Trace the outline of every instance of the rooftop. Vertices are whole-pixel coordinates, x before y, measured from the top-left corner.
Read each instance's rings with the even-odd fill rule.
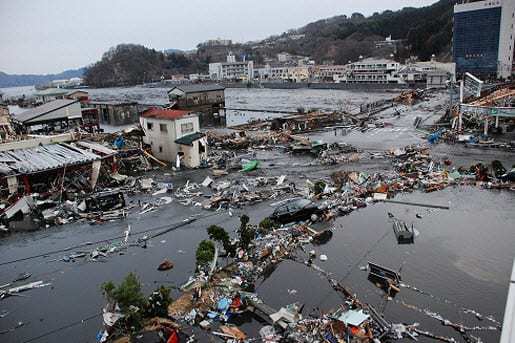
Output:
[[[369,57],[353,63],[354,64],[366,64],[364,63],[373,64],[388,64],[397,63],[396,61],[388,59],[375,58]]]
[[[138,102],[134,101],[127,101],[107,100],[103,101],[95,100],[93,101],[89,101],[88,104],[93,105],[102,105],[119,106],[134,105],[138,105]]]
[[[198,140],[204,137],[205,135],[204,133],[196,132],[182,137],[175,140],[175,143],[181,145],[185,145],[192,146],[194,141]]]
[[[192,112],[191,111],[181,110],[164,109],[162,108],[153,107],[145,111],[141,114],[142,117],[149,118],[169,120],[174,120],[191,114]]]
[[[70,117],[70,113],[66,113],[57,115],[52,115],[52,113],[59,109],[67,107],[75,103],[79,102],[79,100],[65,99],[59,99],[42,105],[37,107],[32,108],[19,114],[15,115],[15,119],[23,123],[34,122],[36,118],[38,122],[39,121],[43,121]]]
[[[37,96],[47,96],[64,95],[68,93],[70,91],[66,89],[52,88],[48,88],[43,90],[42,90],[35,93],[34,95]]]
[[[179,89],[185,93],[190,93],[203,92],[216,91],[223,90],[226,88],[222,86],[221,85],[212,83],[210,84],[198,83],[200,84],[189,84],[179,85],[169,90],[168,93],[169,93],[175,89]]]
[[[0,152],[0,174],[7,175],[28,174],[60,168],[67,166],[76,165],[90,162],[101,159],[101,156],[83,149],[68,144],[63,143],[59,144],[52,144],[23,149],[12,150]]]

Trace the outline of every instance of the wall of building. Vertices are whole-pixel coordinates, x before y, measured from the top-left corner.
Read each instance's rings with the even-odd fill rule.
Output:
[[[175,165],[176,159],[179,152],[184,153],[183,164],[190,168],[199,167],[201,158],[199,151],[199,141],[194,141],[192,147],[175,144],[175,140],[189,134],[199,132],[200,128],[198,116],[194,115],[174,120],[170,120],[141,117],[141,123],[146,135],[142,140],[151,146],[153,155],[160,160],[169,162]],[[190,123],[193,127],[191,131],[184,131],[184,124]],[[149,124],[153,127],[149,130]],[[165,131],[162,129],[166,127]]]
[[[138,122],[140,109],[137,104],[124,104],[120,105],[106,104],[91,104],[90,107],[97,108],[99,112],[100,122],[104,124],[116,126],[130,124]]]
[[[454,13],[453,54],[457,73],[461,74],[468,72],[482,77],[497,76],[499,47],[500,29],[502,9],[500,0],[489,1],[491,0],[455,5]]]
[[[500,31],[499,44],[499,53],[498,55],[499,63],[498,78],[506,78],[512,75],[514,63],[515,45],[515,0],[502,0],[502,10]]]

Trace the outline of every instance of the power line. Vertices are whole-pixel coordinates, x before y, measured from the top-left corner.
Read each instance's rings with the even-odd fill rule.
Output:
[[[106,243],[113,240],[125,238],[125,234],[100,240],[93,242],[88,242],[65,248],[47,252],[26,257],[12,260],[8,261],[0,262],[0,266],[8,265],[19,262],[52,255],[77,249],[82,247],[104,243]],[[137,232],[130,234],[135,236],[143,234],[160,230],[164,230],[153,235],[146,239],[154,238],[156,237],[192,223],[199,219],[204,219],[213,216],[218,215],[218,213],[214,213],[202,217],[196,218],[188,218],[185,220],[170,227],[167,225],[160,226]]]
[[[38,336],[31,338],[27,340],[23,341],[23,343],[29,343],[40,339],[54,334],[61,331],[65,330],[77,325],[82,324],[88,321],[99,317],[103,315],[101,314],[96,314],[85,318],[79,321],[73,322],[69,324],[63,326],[49,331]]]

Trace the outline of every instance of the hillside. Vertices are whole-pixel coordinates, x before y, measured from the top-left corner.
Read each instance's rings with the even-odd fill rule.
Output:
[[[287,32],[277,36],[273,36],[261,41],[227,47],[208,48],[199,49],[199,53],[209,60],[218,60],[231,49],[236,55],[245,54],[259,63],[264,57],[272,57],[276,54],[283,51],[298,55],[309,56],[315,59],[317,63],[328,63],[344,64],[351,60],[356,61],[360,55],[381,57],[390,55],[394,51],[387,49],[375,49],[375,42],[380,41],[391,35],[393,39],[405,40],[403,45],[395,51],[395,58],[400,61],[411,56],[417,56],[422,60],[427,60],[434,54],[442,59],[450,59],[452,35],[452,20],[453,6],[457,0],[441,0],[430,6],[419,8],[407,8],[397,11],[386,11],[382,13],[375,13],[368,18],[359,13],[355,13],[350,16],[341,15],[311,23],[301,28]]]
[[[354,13],[351,17],[339,16],[309,24],[301,29],[297,30],[299,34],[305,34],[304,38],[296,41],[279,44],[280,48],[311,56],[318,60],[327,59],[333,59],[337,63],[345,63],[349,60],[354,60],[360,55],[368,55],[373,54],[369,41],[381,40],[390,35],[395,39],[405,39],[404,50],[399,51],[399,58],[408,57],[413,54],[423,60],[429,59],[432,54],[443,57],[449,56],[452,38],[452,19],[454,0],[441,0],[430,6],[419,8],[405,8],[399,11],[386,11],[380,14],[376,13],[367,18],[358,13]]]
[[[111,49],[103,55],[102,59],[87,69],[84,75],[84,80],[86,84],[96,87],[104,87],[126,85],[132,85],[159,80],[163,77],[168,77],[173,74],[180,73],[193,73],[201,71],[206,73],[207,69],[207,63],[202,63],[199,59],[180,53],[174,53],[166,54],[140,45],[130,44],[121,44]]]
[[[82,77],[84,72],[85,68],[79,68],[81,69],[68,70],[58,74],[48,74],[44,75],[30,74],[7,74],[3,72],[0,72],[0,87],[7,87],[28,86],[48,83],[53,80],[68,79],[76,77]]]
[[[104,54],[102,59],[87,69],[84,76],[86,84],[96,87],[131,85],[159,80],[163,77],[168,78],[173,74],[206,73],[210,62],[224,61],[227,54],[230,50],[238,56],[243,56],[259,65],[267,58],[273,58],[278,52],[287,52],[297,55],[309,56],[319,63],[345,64],[349,61],[355,61],[361,56],[386,57],[393,53],[396,60],[401,61],[411,56],[417,56],[422,60],[429,60],[433,54],[442,60],[450,60],[452,34],[452,20],[453,6],[456,0],[441,0],[432,5],[421,8],[407,8],[397,11],[387,11],[366,17],[359,13],[355,13],[350,16],[342,15],[311,23],[303,27],[277,36],[273,36],[258,42],[239,43],[226,46],[208,46],[199,44],[195,53],[185,53],[171,49],[166,53],[161,52],[138,45],[123,44],[113,48]],[[403,40],[398,47],[377,48],[375,43],[391,35],[394,40]]]

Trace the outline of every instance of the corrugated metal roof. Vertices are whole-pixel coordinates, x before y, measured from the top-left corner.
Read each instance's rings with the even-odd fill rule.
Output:
[[[59,168],[86,163],[101,159],[101,156],[68,144],[61,143],[41,146],[27,149],[19,149],[0,152],[0,173],[9,175],[34,173]]]
[[[79,100],[64,99],[59,99],[28,110],[16,115],[15,114],[15,119],[23,123],[33,122],[37,119],[37,121],[42,121],[56,119],[61,118],[74,117],[74,114],[68,115],[52,115],[52,112],[71,105],[75,103],[79,102]],[[42,117],[45,116],[45,118]]]
[[[226,88],[218,84],[213,83],[209,84],[204,84],[200,83],[202,84],[186,84],[177,86],[169,90],[168,93],[175,89],[178,89],[186,93],[204,92],[211,91],[216,91],[223,90]]]

